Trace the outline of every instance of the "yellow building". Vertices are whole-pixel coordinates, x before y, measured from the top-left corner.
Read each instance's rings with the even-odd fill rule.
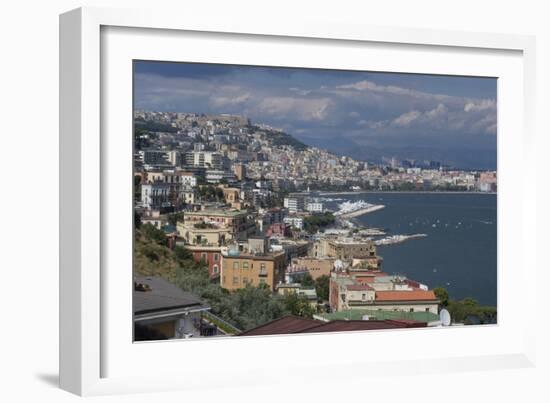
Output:
[[[240,203],[240,189],[236,188],[227,187],[223,188],[224,199],[226,203],[232,205],[232,206],[237,203]]]
[[[284,252],[271,252],[260,255],[245,254],[237,252],[230,253],[222,254],[221,275],[220,279],[221,287],[231,291],[243,288],[248,285],[255,286],[266,284],[271,291],[275,291],[277,284],[284,282],[285,256]]]
[[[373,241],[369,240],[336,239],[325,238],[315,242],[312,246],[309,254],[313,257],[331,257],[343,260],[357,258],[361,259],[368,258],[376,258],[376,247]]]
[[[247,239],[247,237],[255,232],[255,223],[254,219],[249,218],[247,212],[234,210],[203,210],[194,212],[184,212],[184,222],[178,222],[177,227],[178,235],[184,239],[188,244],[195,245],[204,245],[219,246],[224,245],[229,241],[235,241]]]
[[[223,227],[219,227],[209,224],[199,224],[187,225],[183,223],[177,223],[177,230],[179,237],[183,238],[186,244],[191,245],[212,246],[216,246],[216,247],[225,245],[227,241],[232,240],[234,235],[230,228]]]
[[[314,281],[315,280],[324,275],[329,277],[334,265],[336,258],[322,257],[317,258],[315,257],[299,257],[292,259],[291,265],[287,269],[289,273],[309,273]]]

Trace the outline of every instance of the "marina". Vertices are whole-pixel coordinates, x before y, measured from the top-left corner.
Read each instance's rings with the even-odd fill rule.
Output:
[[[374,204],[368,203],[363,200],[355,201],[354,202],[346,201],[338,205],[339,209],[338,211],[334,213],[334,217],[346,219],[357,217],[383,209],[386,206],[379,204]]]
[[[391,273],[402,273],[414,278],[421,278],[431,287],[444,286],[453,298],[473,297],[482,304],[495,305],[497,301],[496,288],[496,230],[497,226],[496,205],[496,195],[475,193],[401,193],[375,192],[367,194],[357,194],[340,196],[344,201],[326,202],[328,208],[338,211],[340,205],[347,201],[351,203],[361,201],[372,204],[383,204],[385,208],[367,214],[345,219],[337,216],[339,222],[350,223],[346,229],[360,235],[374,239],[380,249],[380,254],[384,259],[384,268]],[[427,236],[402,239],[398,237],[380,243],[384,236],[388,237],[400,235],[409,237],[415,234],[426,234]],[[374,228],[385,233],[377,236],[371,233]]]

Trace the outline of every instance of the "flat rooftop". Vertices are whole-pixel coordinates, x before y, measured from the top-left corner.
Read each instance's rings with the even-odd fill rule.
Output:
[[[403,319],[429,323],[438,321],[440,320],[439,315],[429,312],[415,312],[397,311],[375,310],[353,309],[330,313],[318,314],[316,316],[328,321],[335,320],[362,320],[363,316],[368,316],[370,320],[399,320]]]
[[[134,278],[134,283],[143,286],[143,291],[133,289],[133,311],[136,316],[145,315],[162,312],[164,313],[186,309],[208,309],[199,298],[193,294],[184,291],[175,285],[159,277],[142,277],[138,276]]]
[[[206,210],[187,212],[184,213],[184,216],[202,216],[206,215],[215,216],[226,216],[233,217],[241,215],[246,215],[247,213],[246,211],[234,210],[228,210],[210,209],[206,209]]]

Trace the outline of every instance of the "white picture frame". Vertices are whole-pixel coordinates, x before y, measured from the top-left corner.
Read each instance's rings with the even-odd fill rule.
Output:
[[[530,320],[512,321],[515,307],[508,301],[512,294],[521,299],[526,318],[536,313],[536,297],[533,292],[513,289],[508,276],[509,268],[515,265],[519,280],[536,276],[534,245],[524,235],[534,232],[534,177],[523,177],[507,167],[513,156],[527,162],[533,150],[534,136],[532,124],[535,85],[534,38],[528,36],[363,26],[315,20],[286,22],[240,18],[223,19],[213,16],[183,20],[177,14],[146,10],[123,10],[96,8],[82,8],[60,15],[60,381],[62,388],[80,395],[145,392],[230,385],[275,384],[282,371],[285,376],[299,375],[307,378],[304,368],[337,368],[340,372],[361,369],[363,376],[503,368],[533,367],[535,356],[535,330],[526,325]],[[106,240],[121,236],[127,244],[127,233],[119,234],[117,228],[129,228],[131,205],[120,204],[114,211],[111,206],[124,199],[127,185],[114,187],[112,182],[125,183],[128,165],[113,165],[113,153],[126,150],[129,143],[107,134],[131,124],[129,114],[116,121],[110,119],[128,110],[128,82],[122,76],[134,47],[125,45],[141,31],[142,56],[180,60],[178,56],[170,56],[171,45],[189,32],[196,41],[205,36],[215,41],[247,41],[246,46],[283,46],[295,44],[302,48],[317,43],[336,51],[347,46],[362,50],[361,46],[392,50],[395,64],[400,52],[419,52],[427,58],[415,68],[427,73],[474,75],[491,70],[485,66],[437,63],[431,52],[441,52],[458,61],[467,53],[480,58],[487,57],[488,66],[500,57],[505,87],[499,87],[499,320],[497,326],[368,333],[369,340],[388,348],[400,342],[411,345],[432,343],[435,351],[381,353],[384,348],[365,356],[310,359],[306,364],[272,355],[263,369],[254,352],[305,349],[312,344],[335,342],[351,350],[365,341],[365,333],[221,339],[213,341],[167,342],[134,344],[125,332],[130,332],[131,314],[126,293],[115,302],[112,293],[126,276],[129,250],[115,251]],[[224,353],[233,364],[232,371],[213,371],[198,361],[206,347],[216,358]],[[203,54],[194,46],[194,59],[215,62],[235,62],[230,56]],[[266,52],[259,51],[241,59],[253,64],[274,63]],[[192,373],[173,362],[180,353],[195,365]],[[155,368],[154,372],[137,368],[131,357],[139,356],[144,366]],[[116,261],[123,267],[118,275],[106,270]],[[514,244],[507,231],[514,231],[520,241]],[[512,245],[521,259],[506,252]],[[314,56],[309,67],[322,67]],[[251,351],[244,356],[234,353],[245,348]],[[466,344],[452,346],[452,342],[462,339]],[[466,342],[475,340],[481,344],[476,348]],[[512,183],[523,191],[517,192],[507,185]],[[515,214],[502,214],[515,206]],[[156,40],[159,49],[150,50]],[[115,57],[125,58],[111,65]],[[335,66],[327,61],[326,67]]]

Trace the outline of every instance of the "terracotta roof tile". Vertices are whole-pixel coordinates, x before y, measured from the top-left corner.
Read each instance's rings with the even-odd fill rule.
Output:
[[[238,334],[241,336],[251,336],[270,335],[287,334],[310,333],[317,333],[346,331],[371,330],[407,328],[426,327],[426,323],[409,320],[337,320],[326,322],[289,315],[248,330]]]
[[[422,290],[414,290],[410,291],[377,291],[375,297],[376,301],[415,301],[419,300],[428,301],[437,300],[436,296],[432,290],[428,291]]]

